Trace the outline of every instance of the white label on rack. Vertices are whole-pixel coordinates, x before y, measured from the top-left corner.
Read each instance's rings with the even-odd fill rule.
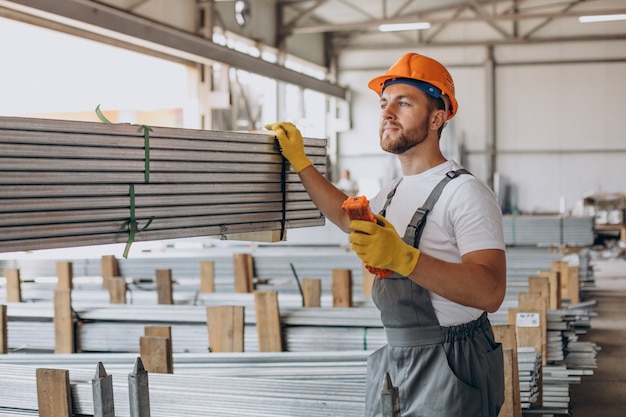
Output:
[[[521,327],[540,327],[540,318],[539,313],[516,313],[516,326]]]

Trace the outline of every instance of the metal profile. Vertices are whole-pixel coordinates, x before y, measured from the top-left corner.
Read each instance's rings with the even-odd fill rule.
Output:
[[[12,251],[53,248],[124,242],[128,239],[128,225],[132,211],[139,225],[146,224],[150,218],[155,219],[148,228],[136,234],[135,241],[282,230],[288,228],[316,226],[325,223],[322,215],[309,198],[295,173],[282,171],[289,168],[275,147],[274,137],[261,133],[223,132],[153,127],[147,141],[141,126],[133,125],[0,117],[0,194],[4,202],[0,207],[0,251]],[[326,139],[306,138],[305,149],[318,169],[326,172]],[[129,185],[136,187],[134,198],[130,197]]]

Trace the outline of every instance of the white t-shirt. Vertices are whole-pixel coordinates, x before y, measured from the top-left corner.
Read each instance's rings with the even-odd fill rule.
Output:
[[[494,194],[483,182],[470,175],[461,175],[448,183],[427,218],[426,224],[419,244],[420,251],[436,258],[449,262],[461,263],[461,256],[470,252],[487,249],[505,249],[502,225],[502,213]],[[452,160],[417,175],[403,176],[385,216],[402,236],[416,209],[422,206],[434,188],[448,171],[463,168]],[[480,317],[482,310],[458,304],[431,292],[430,297],[440,325],[447,326],[466,323]],[[371,201],[371,209],[377,213],[383,208],[387,195],[396,182],[393,182],[384,187]]]

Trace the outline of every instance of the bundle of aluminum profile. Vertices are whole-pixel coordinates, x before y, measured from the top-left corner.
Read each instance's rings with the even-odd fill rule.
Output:
[[[173,353],[174,372],[181,375],[198,374],[209,376],[216,376],[297,380],[338,380],[363,383],[366,373],[367,359],[371,351],[353,351],[275,352],[215,353]],[[27,365],[31,366],[91,370],[95,363],[104,360],[108,371],[117,372],[125,371],[138,355],[134,353],[109,353],[105,356],[100,353],[77,353],[71,354],[37,353],[22,354],[11,353],[0,357],[0,365]]]
[[[178,250],[159,247],[152,252],[143,252],[125,259],[121,257],[117,259],[120,276],[125,277],[133,294],[140,298],[143,289],[148,289],[157,269],[170,269],[174,282],[174,293],[186,290],[191,291],[199,289],[200,265],[202,261],[212,261],[214,265],[215,291],[222,294],[234,291],[234,275],[233,254],[250,254],[253,259],[253,270],[259,288],[278,289],[282,292],[299,293],[296,278],[318,278],[323,280],[322,290],[327,294],[331,287],[330,283],[333,269],[351,269],[356,293],[360,292],[361,278],[362,263],[355,253],[339,246],[312,246],[248,243],[228,241],[218,241],[206,239],[206,247],[196,250]],[[28,254],[12,259],[0,260],[0,277],[3,270],[9,268],[19,269],[23,281],[32,281],[36,284],[25,288],[25,293],[38,287],[44,289],[36,294],[32,294],[32,298],[42,297],[46,290],[44,283],[48,284],[47,288],[53,288],[56,283],[56,264],[59,259],[51,256],[43,258]],[[101,281],[101,257],[79,257],[72,255],[61,259],[72,263],[77,288],[86,288],[90,285],[88,278],[92,278],[91,288]]]
[[[172,417],[194,415],[263,416],[308,416],[312,417],[333,415],[350,416],[362,416],[364,412],[365,378],[358,382],[335,380],[290,380],[269,378],[215,377],[195,373],[189,374],[167,374],[149,373],[149,400],[150,416]],[[21,365],[0,365],[0,392],[2,396],[2,407],[13,410],[24,410],[30,412],[38,409],[35,366]],[[92,381],[95,372],[82,369],[62,368],[68,370],[71,387],[73,415],[93,415],[93,400]],[[128,376],[133,369],[131,362],[124,373],[111,372],[116,416],[130,416]]]
[[[558,246],[562,245],[573,246],[585,246],[592,245],[594,241],[594,226],[593,217],[567,217],[556,215],[507,215],[503,217],[503,226],[505,241],[506,245],[516,245],[523,246],[527,245],[552,246]]]
[[[519,380],[521,399],[521,405],[522,409],[527,409],[538,400],[539,394],[539,382],[541,370],[541,353],[535,352],[533,347],[518,347],[518,358]]]
[[[275,147],[274,139],[265,134],[207,131],[130,125],[0,117],[0,194],[4,198],[0,210],[0,252],[83,246],[134,241],[141,241],[212,235],[221,236],[239,233],[279,231],[291,228],[321,225],[325,221],[294,173]],[[326,140],[306,138],[305,150],[321,172],[326,171]]]
[[[571,409],[570,404],[570,385],[580,383],[583,375],[592,375],[592,371],[581,369],[577,369],[564,365],[551,365],[543,367],[542,404],[545,409],[552,408],[554,414],[563,414],[556,409],[563,409],[567,410]]]
[[[131,290],[128,298],[132,305],[109,305],[93,302],[98,297],[106,298],[106,290],[93,290],[99,296],[85,296],[94,284],[83,283],[79,278],[73,294],[73,308],[86,323],[80,326],[82,348],[87,351],[136,351],[138,339],[143,332],[143,326],[154,323],[173,323],[174,349],[179,351],[204,352],[207,348],[206,316],[203,307],[210,305],[240,305],[245,307],[247,328],[244,343],[246,351],[257,351],[253,294],[224,292],[197,294],[198,278],[194,280],[189,276],[190,283],[174,285],[174,298],[177,304],[173,306],[157,306],[154,284],[143,284]],[[265,272],[264,266],[282,259],[299,260],[299,264],[318,265],[312,276],[325,276],[321,309],[301,309],[301,298],[297,292],[297,284],[293,278],[279,288],[279,303],[284,329],[284,340],[287,351],[367,349],[384,344],[384,336],[378,312],[369,298],[356,296],[354,309],[331,309],[332,299],[329,293],[329,266],[353,266],[355,255],[340,247],[320,249],[325,259],[335,259],[328,265],[320,262],[316,255],[318,248],[304,247],[292,248],[258,247],[253,251],[257,274]],[[506,324],[508,320],[508,309],[517,307],[518,292],[528,291],[528,278],[542,269],[550,269],[553,261],[562,259],[562,254],[542,248],[515,248],[507,249],[507,296],[499,311],[489,315],[492,324]],[[53,347],[52,307],[51,303],[52,283],[45,285],[49,303],[32,302],[9,306],[10,343],[12,349],[24,349],[35,344],[28,336],[33,326],[38,326],[41,335],[51,335],[36,339],[38,350],[44,342],[48,350]],[[180,273],[192,274],[194,269],[199,270],[200,257],[167,257],[163,258],[129,259],[120,263],[143,265],[135,272],[153,274],[154,266],[165,267],[175,265]],[[237,248],[232,248],[218,257],[211,257],[219,264],[232,269],[232,252]],[[557,361],[564,351],[558,343],[550,343],[549,359]],[[28,317],[28,310],[33,310],[33,314],[42,314],[47,323],[36,324],[32,319],[16,321],[17,317]],[[100,259],[84,264],[94,269],[92,273],[99,273]],[[357,280],[360,267],[353,270]],[[49,262],[47,268],[54,268],[54,262]],[[124,326],[125,332],[119,332],[120,326]],[[179,288],[187,286],[188,293]],[[156,263],[151,269],[150,262]]]
[[[206,322],[206,306],[166,305],[127,305],[87,306],[77,303],[72,307],[80,323],[77,332],[80,349],[85,352],[138,352],[140,340],[146,326],[157,325],[170,325],[172,330],[172,346],[174,352],[206,352],[210,343]],[[280,312],[285,350],[291,351],[318,351],[369,350],[382,346],[385,342],[385,336],[378,312],[373,306],[359,308],[281,308]],[[13,350],[53,350],[55,341],[53,320],[54,306],[50,303],[9,303],[7,308],[8,322],[8,347]],[[245,308],[244,348],[246,352],[258,352],[258,341],[254,306]]]

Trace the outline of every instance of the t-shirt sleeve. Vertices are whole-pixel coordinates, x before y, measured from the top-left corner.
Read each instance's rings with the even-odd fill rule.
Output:
[[[471,179],[458,188],[453,196],[449,213],[450,217],[450,223],[454,229],[454,233],[461,256],[472,251],[490,249],[505,249],[502,222],[502,211],[493,193],[486,185],[475,179]]]

